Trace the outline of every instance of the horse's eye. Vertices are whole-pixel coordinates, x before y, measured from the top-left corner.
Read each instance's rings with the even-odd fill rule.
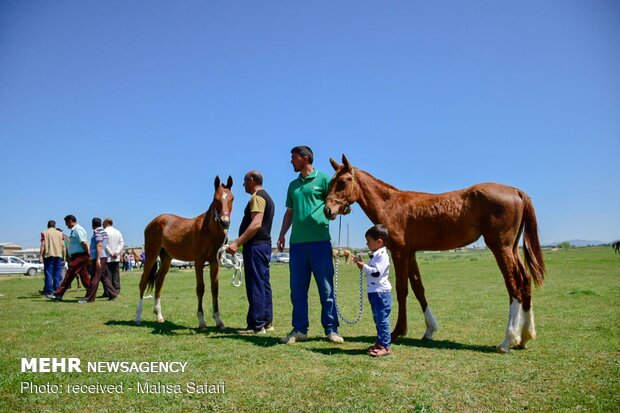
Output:
[[[338,182],[337,180],[336,189],[337,191],[341,191],[345,189],[346,183],[344,180],[339,180]]]

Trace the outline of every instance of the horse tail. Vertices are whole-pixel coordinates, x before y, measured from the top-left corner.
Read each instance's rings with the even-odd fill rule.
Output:
[[[530,198],[525,194],[521,192],[521,196],[524,202],[523,219],[524,235],[523,237],[524,243],[523,247],[524,251],[525,263],[533,279],[536,286],[542,286],[544,283],[544,277],[546,270],[538,236],[538,228],[535,210]]]
[[[151,291],[154,287],[156,280],[157,282],[158,268],[158,261],[156,261],[153,265],[153,266],[148,276],[147,287],[147,291]]]

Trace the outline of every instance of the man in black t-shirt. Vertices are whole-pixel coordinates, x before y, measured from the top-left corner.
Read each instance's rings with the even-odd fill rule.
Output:
[[[247,316],[247,329],[239,332],[243,334],[263,334],[267,331],[273,331],[273,315],[272,294],[270,282],[271,238],[271,230],[274,213],[274,204],[270,196],[263,188],[263,178],[260,172],[253,170],[245,174],[243,186],[246,192],[252,196],[244,211],[244,216],[240,227],[238,239],[230,243],[227,252],[233,254],[243,245],[243,255],[245,270],[246,289],[249,303],[249,308]]]

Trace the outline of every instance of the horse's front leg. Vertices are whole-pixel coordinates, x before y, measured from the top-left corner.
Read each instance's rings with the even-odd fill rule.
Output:
[[[204,263],[195,262],[196,284],[196,292],[198,304],[197,313],[199,324],[199,330],[205,330],[207,327],[204,317],[203,304],[202,306],[203,300],[205,287],[204,280]]]
[[[422,340],[432,340],[435,332],[439,330],[439,327],[425,297],[425,292],[421,277],[420,271],[414,253],[410,259],[409,277],[412,288],[417,299],[418,300],[425,318],[426,330]]]
[[[210,263],[210,280],[211,284],[212,304],[212,313],[216,323],[217,328],[221,331],[224,330],[225,326],[219,315],[219,302],[218,298],[219,292],[219,263],[217,260],[213,260]]]
[[[161,292],[166,275],[170,267],[171,260],[170,256],[162,253],[160,256],[161,260],[161,266],[156,276],[157,277],[155,285],[155,297],[153,310],[156,317],[156,321],[162,324],[165,320],[162,314],[161,305]]]
[[[396,288],[398,307],[398,316],[396,325],[391,334],[392,341],[396,341],[398,337],[407,335],[407,314],[406,307],[407,303],[406,301],[408,293],[408,257],[404,254],[400,252],[393,252],[393,259],[395,268]]]

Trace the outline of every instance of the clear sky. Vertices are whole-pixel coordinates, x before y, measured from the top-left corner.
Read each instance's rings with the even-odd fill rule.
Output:
[[[274,243],[280,229],[287,185],[296,176],[289,162],[291,147],[305,143],[314,149],[317,169],[333,174],[328,159],[346,154],[352,164],[401,189],[438,193],[490,181],[520,187],[533,198],[543,243],[573,239],[611,241],[620,237],[620,1],[420,1],[220,1],[123,1],[0,0],[0,172],[3,180],[0,201],[0,242],[17,242],[26,247],[38,246],[38,235],[50,218],[60,222],[70,212],[89,230],[91,217],[112,216],[129,245],[142,245],[145,224],[162,212],[194,217],[209,208],[215,175],[235,178],[233,224],[235,234],[248,198],[241,185],[244,173],[253,167],[262,171],[277,208],[273,231]],[[350,227],[350,245],[363,246],[363,234],[370,224],[358,206],[342,223]],[[332,236],[337,237],[337,222],[332,224]]]

